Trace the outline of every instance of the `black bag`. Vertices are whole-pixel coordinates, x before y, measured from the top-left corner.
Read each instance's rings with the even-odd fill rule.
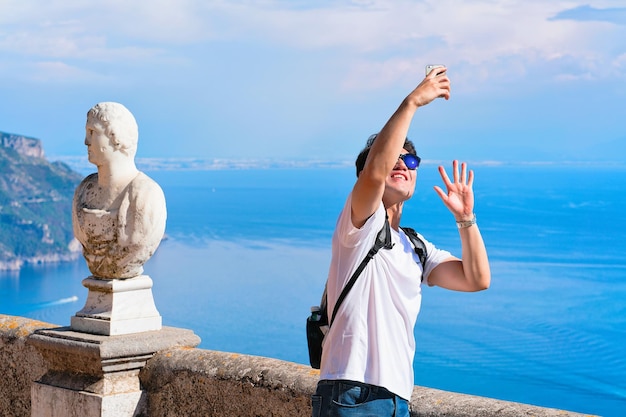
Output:
[[[310,366],[315,369],[320,369],[322,350],[322,345],[323,339],[329,328],[327,315],[325,305],[311,307],[311,314],[307,319],[306,327]]]
[[[388,249],[392,248],[390,228],[387,218],[384,225],[377,235],[375,243],[354,273],[342,291],[335,305],[330,321],[328,320],[326,295],[326,289],[325,287],[320,305],[311,307],[311,313],[306,322],[306,330],[310,364],[313,369],[320,369],[322,352],[322,346],[323,340],[328,331],[341,304],[355,283],[357,279],[367,264],[381,248]],[[424,243],[413,229],[409,228],[402,228],[411,241],[423,267],[424,268],[427,255],[426,248]]]

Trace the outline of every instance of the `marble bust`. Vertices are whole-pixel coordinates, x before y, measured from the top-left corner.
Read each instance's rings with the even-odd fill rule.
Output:
[[[166,207],[164,193],[157,183],[136,168],[134,158],[137,150],[138,128],[134,117],[128,109],[119,103],[102,102],[90,109],[87,115],[85,143],[88,151],[88,160],[97,167],[97,172],[86,177],[75,190],[72,213],[74,234],[83,247],[83,254],[90,271],[95,278],[106,279],[120,279],[136,277],[142,274],[144,264],[154,253],[164,235],[166,220]]]

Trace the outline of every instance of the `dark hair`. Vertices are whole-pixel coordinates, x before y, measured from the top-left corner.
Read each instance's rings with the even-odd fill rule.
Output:
[[[378,134],[372,134],[368,139],[365,147],[359,154],[355,162],[357,178],[363,169],[371,148]],[[403,149],[406,149],[410,154],[417,155],[413,142],[406,137]]]

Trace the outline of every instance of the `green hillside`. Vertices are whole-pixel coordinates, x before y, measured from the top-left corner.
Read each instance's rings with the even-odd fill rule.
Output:
[[[0,132],[0,269],[16,269],[27,263],[37,263],[64,260],[74,258],[77,252],[71,252],[68,246],[73,238],[71,219],[71,207],[74,190],[82,178],[80,174],[71,170],[66,164],[59,162],[50,163],[45,159],[40,140],[32,138]]]

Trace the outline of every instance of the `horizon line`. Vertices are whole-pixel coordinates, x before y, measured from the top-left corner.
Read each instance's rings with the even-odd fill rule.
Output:
[[[354,166],[354,161],[345,159],[332,159],[316,158],[308,159],[278,158],[274,159],[266,158],[254,158],[246,159],[236,158],[160,157],[135,158],[137,166],[143,170],[150,171],[193,171],[235,169],[275,169],[298,168],[350,168]],[[620,161],[601,161],[597,160],[581,161],[530,161],[496,160],[490,159],[488,160],[466,160],[468,164],[475,166],[553,166],[557,165],[595,167],[611,167],[615,168],[626,167],[626,162]],[[79,171],[93,170],[94,167],[85,156],[65,155],[57,155],[47,157],[51,162],[60,161]],[[437,159],[422,159],[421,165],[441,165],[450,162]]]

